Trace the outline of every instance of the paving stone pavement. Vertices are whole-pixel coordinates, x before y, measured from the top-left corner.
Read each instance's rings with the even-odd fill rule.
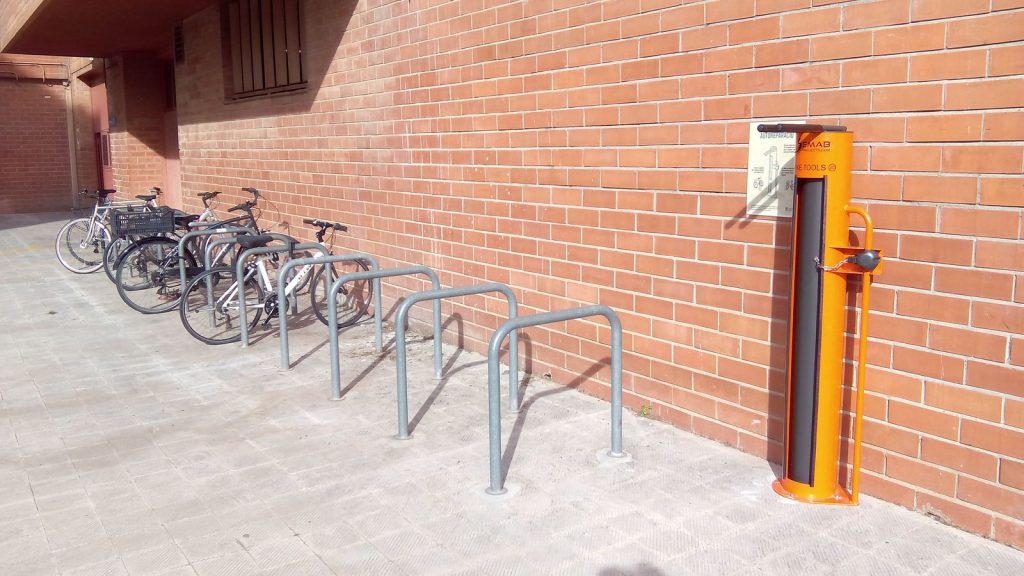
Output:
[[[456,358],[445,381],[431,380],[431,343],[411,336],[409,377],[413,440],[395,441],[394,361],[373,354],[371,326],[359,326],[342,334],[343,401],[329,402],[326,329],[305,317],[291,323],[294,370],[279,371],[277,332],[259,331],[251,348],[206,346],[186,335],[175,313],[144,317],[125,306],[102,273],[80,276],[62,270],[52,254],[53,237],[66,215],[0,216],[0,298],[7,303],[0,332],[0,575],[346,575],[519,574],[671,576],[748,574],[995,575],[1024,574],[1024,553],[946,526],[924,516],[865,496],[860,507],[812,507],[779,499],[769,487],[774,475],[765,461],[627,412],[623,436],[633,461],[609,466],[597,457],[608,443],[609,404],[540,379],[526,387],[524,412],[502,417],[506,446],[514,446],[508,474],[509,497],[487,496],[486,367],[482,357],[445,346],[446,361]]]

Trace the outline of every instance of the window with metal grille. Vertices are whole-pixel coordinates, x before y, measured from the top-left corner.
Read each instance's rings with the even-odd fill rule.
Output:
[[[302,0],[231,0],[227,2],[225,14],[231,58],[230,75],[233,81],[231,97],[238,99],[303,88],[307,81],[302,56],[303,24]]]

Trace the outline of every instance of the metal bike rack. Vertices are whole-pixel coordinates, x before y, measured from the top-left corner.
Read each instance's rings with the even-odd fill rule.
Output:
[[[212,268],[211,254],[214,248],[221,245],[237,243],[237,235],[231,238],[216,239],[208,243],[206,246],[204,257],[204,264],[206,269]],[[278,233],[266,233],[276,240],[285,244],[292,242],[296,242],[296,239],[286,235]],[[246,234],[258,234],[251,229],[246,229]]]
[[[612,334],[611,345],[611,449],[608,453],[609,457],[620,458],[625,456],[622,447],[622,348],[621,323],[616,313],[609,307],[602,305],[593,305],[584,307],[550,312],[511,319],[502,324],[495,332],[490,340],[488,351],[488,391],[489,413],[490,485],[486,490],[487,494],[498,495],[505,493],[501,471],[501,452],[499,370],[498,359],[502,343],[509,333],[522,328],[594,316],[604,316],[609,322]]]
[[[239,307],[239,318],[241,333],[241,347],[247,347],[249,334],[247,322],[247,308],[244,295],[243,272],[244,264],[251,256],[276,253],[291,252],[302,250],[318,250],[323,254],[329,253],[328,249],[321,244],[316,242],[298,243],[290,237],[278,234],[270,234],[277,240],[285,242],[283,246],[267,246],[251,248],[242,252],[234,264],[234,277],[237,284]],[[278,310],[282,309],[282,300],[278,301]],[[279,313],[279,317],[286,314],[286,310],[284,313]],[[280,273],[278,279],[280,284]]]
[[[440,283],[436,273],[431,269],[424,266],[409,267],[344,274],[336,280],[327,293],[328,303],[329,329],[331,361],[331,374],[332,400],[341,400],[340,369],[340,349],[337,324],[337,307],[336,294],[345,282],[372,279],[375,296],[375,316],[379,322],[382,314],[380,280],[382,278],[418,274],[423,274],[429,277],[435,290],[440,288]],[[441,340],[440,301],[433,300],[435,373],[436,377],[440,378],[441,366]],[[378,353],[382,347],[378,345]]]
[[[322,256],[294,259],[290,259],[279,271],[277,288],[278,302],[282,302],[285,297],[284,293],[287,283],[282,281],[290,270],[298,266],[313,265],[325,265],[335,262],[368,261],[371,271],[379,270],[379,263],[375,257],[362,253],[352,253],[340,255],[331,255],[326,253]],[[281,353],[281,369],[291,369],[287,329],[287,314],[279,313],[279,334]],[[375,339],[378,353],[382,345],[382,324],[380,315],[375,315]],[[333,282],[333,270],[330,266],[326,266],[327,283],[324,290],[327,290]]]
[[[493,292],[500,292],[507,298],[510,320],[517,317],[517,298],[507,285],[498,283],[488,283],[468,286],[418,292],[411,295],[403,301],[397,311],[395,324],[398,416],[398,439],[410,439],[408,428],[408,403],[406,359],[405,324],[408,313],[412,306],[419,302],[429,300],[436,302],[445,298],[465,296]],[[509,348],[509,411],[518,412],[518,340],[516,331],[511,331]],[[441,367],[435,366],[437,379],[441,377]]]
[[[252,229],[239,227],[223,227],[221,228],[191,231],[186,234],[179,240],[178,247],[179,258],[184,253],[185,245],[188,240],[201,236],[227,234],[252,233]],[[183,292],[187,282],[185,266],[181,265],[179,273],[181,286]],[[204,260],[208,269],[209,255],[209,242]],[[219,239],[222,241],[226,239]]]

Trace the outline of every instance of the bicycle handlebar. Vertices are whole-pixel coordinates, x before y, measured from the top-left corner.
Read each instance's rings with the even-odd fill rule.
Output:
[[[337,231],[341,231],[343,232],[348,230],[347,226],[343,225],[339,223],[333,223],[324,221],[317,219],[304,219],[303,223],[319,227],[323,229],[332,228]]]
[[[258,190],[254,188],[250,187],[244,187],[246,188],[242,188],[242,190],[251,194],[256,198],[260,198],[260,194]]]

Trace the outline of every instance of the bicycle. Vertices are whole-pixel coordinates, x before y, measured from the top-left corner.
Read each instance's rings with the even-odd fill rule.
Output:
[[[109,244],[104,255],[103,264],[104,271],[111,282],[116,282],[116,268],[121,256],[136,243],[153,235],[151,234],[126,234],[112,228],[112,233],[116,238]],[[191,222],[204,223],[216,221],[216,214],[208,202],[221,193],[216,191],[199,193],[195,195],[203,201],[204,211],[196,217],[182,213],[177,213],[175,223],[185,222],[190,226],[197,226]],[[158,195],[162,193],[160,189],[155,187],[151,191]],[[119,221],[116,214],[111,222],[116,225]],[[137,198],[155,198],[155,194],[148,196],[137,196]]]
[[[111,216],[116,209],[139,209],[156,208],[152,200],[112,202],[108,197],[117,191],[109,189],[101,189],[91,193],[86,190],[81,191],[80,195],[96,200],[91,216],[72,219],[60,229],[55,238],[55,253],[60,264],[69,271],[80,274],[85,274],[94,272],[103,266],[103,258],[108,245],[113,241],[109,226]],[[137,196],[140,200],[147,197]]]
[[[295,301],[301,288],[316,268],[311,281],[310,297],[315,316],[323,323],[327,325],[326,302],[318,302],[322,298],[319,286],[324,285],[323,294],[330,288],[323,280],[325,266],[307,265],[298,267],[294,276],[289,279],[285,289],[287,302],[277,303],[277,293],[268,271],[268,263],[277,261],[279,255],[275,253],[256,257],[246,263],[241,281],[236,280],[230,268],[220,267],[208,270],[195,277],[186,288],[178,307],[183,325],[192,336],[205,343],[215,345],[236,342],[241,339],[241,325],[238,318],[240,291],[245,299],[250,329],[255,329],[265,313],[264,325],[277,315],[281,307],[286,308]],[[339,327],[351,326],[365,314],[373,298],[372,284],[367,280],[346,284],[339,292]],[[275,239],[269,234],[238,237],[239,252],[253,248],[265,246]],[[347,231],[347,227],[341,224],[307,219],[302,222],[318,227],[316,234],[318,242],[323,243],[327,230]],[[365,271],[369,269],[364,261],[355,261],[336,268],[335,273],[339,275],[352,271]]]
[[[205,243],[195,243],[184,248],[183,252],[179,253],[179,236],[172,234],[151,236],[137,241],[120,256],[115,267],[115,284],[119,295],[128,306],[144,314],[152,314],[170,311],[176,307],[181,294],[180,277],[180,265],[186,266],[186,278],[194,276],[203,270],[201,259],[205,249]],[[235,225],[250,228],[255,233],[259,233],[256,217],[252,211],[260,197],[259,192],[253,188],[242,189],[252,194],[254,198],[231,208],[229,212],[243,211],[244,215],[229,219],[207,223],[211,227]],[[199,216],[188,216],[176,222],[178,228],[187,229]],[[211,262],[220,262],[231,250],[225,246]]]

